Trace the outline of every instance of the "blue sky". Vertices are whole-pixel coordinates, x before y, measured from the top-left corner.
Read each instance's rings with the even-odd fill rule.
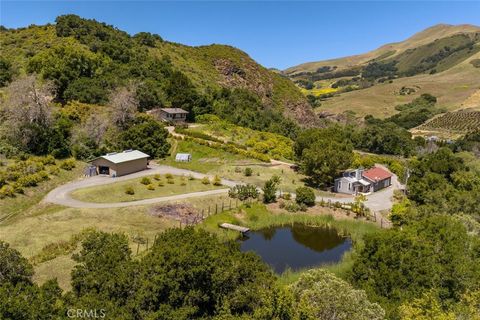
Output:
[[[265,66],[283,69],[304,62],[320,60],[366,52],[386,43],[402,40],[421,30],[438,23],[461,24],[466,23],[480,25],[480,1],[462,2],[422,2],[408,1],[346,2],[342,1],[330,2],[283,2],[266,1],[262,2],[244,1],[210,2],[198,1],[194,2],[126,1],[33,1],[8,1],[2,0],[0,6],[0,23],[7,27],[22,27],[31,24],[42,24],[54,22],[56,16],[68,13],[74,13],[87,18],[93,18],[113,25],[132,34],[142,31],[157,33],[167,40],[190,45],[201,45],[214,43],[229,44],[244,50],[253,58]]]

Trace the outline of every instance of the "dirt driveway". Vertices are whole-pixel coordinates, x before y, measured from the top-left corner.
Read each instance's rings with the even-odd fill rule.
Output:
[[[82,208],[105,208],[133,206],[150,204],[167,201],[171,201],[185,199],[195,197],[209,196],[228,192],[228,188],[168,196],[160,197],[127,202],[107,203],[94,203],[81,201],[71,198],[70,194],[75,190],[89,187],[109,184],[155,174],[163,174],[170,173],[174,175],[191,175],[197,179],[201,179],[207,176],[212,179],[213,177],[196,172],[163,165],[150,164],[149,169],[124,176],[113,178],[109,176],[100,176],[88,177],[77,180],[58,187],[47,194],[43,201],[49,203],[53,203],[69,207]],[[222,179],[222,184],[227,187],[235,186],[238,182]]]
[[[191,175],[197,179],[201,179],[206,176],[212,178],[214,177],[192,171],[164,165],[158,165],[151,163],[149,169],[120,177],[113,178],[108,176],[97,176],[80,179],[58,187],[47,194],[43,201],[49,203],[53,203],[69,207],[82,208],[105,208],[134,206],[152,204],[162,202],[180,200],[196,197],[202,197],[220,194],[227,194],[228,188],[168,196],[126,202],[106,203],[95,203],[82,201],[71,198],[70,193],[76,190],[89,187],[110,184],[118,182],[155,174],[163,174],[170,173],[174,175]],[[378,212],[391,209],[393,204],[393,191],[402,187],[399,182],[397,176],[393,174],[392,181],[392,186],[381,191],[368,195],[365,204],[371,211]],[[344,203],[350,203],[354,201],[354,197],[327,197],[317,196],[316,201],[328,201]],[[238,184],[244,184],[241,182],[222,179],[222,184],[227,187],[232,187]]]

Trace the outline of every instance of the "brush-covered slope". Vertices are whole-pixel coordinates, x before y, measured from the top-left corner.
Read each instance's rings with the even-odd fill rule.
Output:
[[[103,104],[107,102],[109,92],[116,87],[135,83],[140,93],[142,108],[146,109],[160,105],[184,107],[197,114],[215,111],[215,103],[221,100],[225,103],[234,100],[238,102],[236,95],[247,96],[244,100],[253,101],[255,106],[254,114],[265,110],[291,118],[300,124],[308,125],[315,121],[311,108],[303,94],[290,80],[259,65],[245,53],[231,46],[217,45],[194,47],[164,41],[160,36],[142,32],[132,36],[114,27],[92,20],[86,20],[74,15],[58,16],[56,24],[15,29],[2,28],[0,41],[1,51],[0,63],[3,69],[0,77],[1,85],[7,85],[10,80],[27,73],[35,73],[46,79],[54,81],[57,86],[59,101],[77,100],[88,103]]]
[[[452,110],[465,107],[477,107],[475,97],[479,95],[480,85],[480,27],[469,25],[441,25],[434,26],[416,34],[405,41],[385,45],[368,53],[339,59],[308,63],[287,69],[283,72],[304,89],[304,93],[318,96],[321,106],[318,110],[340,113],[351,109],[359,115],[372,114],[379,117],[389,116],[396,112],[393,106],[411,101],[425,92],[437,96],[439,106]]]

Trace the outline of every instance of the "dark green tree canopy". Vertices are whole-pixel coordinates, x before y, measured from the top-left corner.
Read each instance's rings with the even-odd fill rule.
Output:
[[[167,141],[168,131],[158,122],[149,116],[140,116],[135,119],[133,124],[127,129],[121,132],[118,139],[118,145],[120,149],[137,149],[148,154],[153,157],[157,158],[161,158],[167,155],[171,145]]]

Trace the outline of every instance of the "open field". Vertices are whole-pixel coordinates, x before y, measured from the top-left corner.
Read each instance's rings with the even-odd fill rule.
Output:
[[[192,178],[180,176],[172,176],[172,179],[167,179],[166,175],[154,175],[145,177],[133,179],[117,183],[80,189],[72,192],[72,198],[86,202],[107,203],[120,202],[124,202],[181,194],[203,191],[225,188],[225,186],[216,186],[212,183],[204,184],[201,180],[197,179],[189,180]],[[140,183],[146,178],[150,181],[147,185]],[[127,188],[134,192],[133,194],[126,194]],[[154,189],[150,191],[149,186]]]
[[[8,242],[14,248],[20,251],[26,258],[31,259],[43,251],[50,245],[69,241],[73,235],[77,235],[86,229],[91,228],[102,231],[124,233],[129,237],[131,250],[135,253],[138,246],[133,239],[140,237],[152,243],[156,234],[168,228],[180,226],[178,221],[157,217],[150,214],[150,206],[141,206],[125,208],[97,209],[87,209],[67,208],[56,205],[37,203],[32,205],[28,211],[0,224],[0,240]],[[54,259],[39,263],[35,267],[35,281],[42,283],[51,278],[57,278],[63,289],[69,289],[70,272],[75,263],[71,258],[71,253],[58,255]],[[212,215],[217,207],[219,211],[222,206],[234,205],[226,195],[190,199],[174,203],[188,203],[201,212],[202,208],[206,214],[210,211]],[[145,245],[140,245],[140,251],[145,250]]]
[[[419,96],[424,93],[429,93],[437,97],[438,101],[438,107],[445,108],[450,111],[463,108],[464,102],[480,89],[480,78],[478,75],[479,70],[472,67],[464,66],[469,69],[462,72],[454,70],[450,70],[434,75],[419,75],[411,77],[396,79],[391,83],[377,84],[369,88],[347,92],[323,101],[321,107],[316,109],[318,112],[325,111],[336,113],[341,113],[349,110],[354,111],[360,117],[370,114],[380,118],[386,118],[398,112],[394,109],[396,105],[408,103]],[[399,92],[403,87],[415,88],[416,92],[409,95],[400,95]]]
[[[39,204],[31,210],[30,214],[6,225],[0,225],[0,240],[8,242],[14,248],[20,251],[22,255],[29,259],[41,252],[46,246],[67,241],[73,236],[88,228],[93,228],[107,232],[113,232],[126,233],[131,240],[136,236],[148,237],[153,240],[154,235],[170,227],[177,225],[172,221],[149,215],[146,207],[106,209],[85,209],[65,208],[60,206]],[[74,264],[70,254],[59,256],[52,260],[40,263],[35,266],[35,279],[41,283],[50,278],[57,278],[64,289],[69,289],[70,271]],[[131,247],[134,251],[135,245],[132,240]]]

